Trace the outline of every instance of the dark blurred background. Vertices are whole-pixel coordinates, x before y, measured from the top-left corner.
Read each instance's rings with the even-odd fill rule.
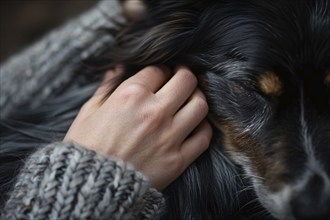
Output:
[[[98,0],[0,0],[0,64],[11,55],[19,51],[28,45],[36,41],[46,33],[51,30],[59,26],[69,19],[74,17],[96,4],[97,4]]]

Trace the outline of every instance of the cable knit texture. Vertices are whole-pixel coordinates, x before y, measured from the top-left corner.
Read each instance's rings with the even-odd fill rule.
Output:
[[[160,193],[151,188],[146,178],[130,165],[125,163],[121,160],[97,154],[74,143],[66,143],[61,142],[51,144],[33,154],[26,162],[25,166],[21,172],[14,189],[1,216],[1,219],[112,219],[155,219],[160,213],[164,205],[164,199]]]
[[[118,0],[102,0],[97,5],[76,18],[54,30],[32,45],[10,58],[0,66],[0,92],[1,96],[0,101],[0,119],[9,117],[17,107],[23,104],[34,107],[38,106],[51,95],[54,91],[59,90],[71,82],[74,78],[74,74],[84,68],[83,61],[89,58],[94,57],[100,54],[110,45],[114,43],[114,36],[108,31],[100,31],[106,29],[114,32],[120,29],[120,24],[124,24],[125,20]]]

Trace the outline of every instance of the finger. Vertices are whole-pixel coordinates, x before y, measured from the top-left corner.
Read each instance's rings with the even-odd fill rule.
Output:
[[[208,111],[208,107],[205,96],[203,94],[198,88],[189,99],[187,103],[174,115],[173,121],[174,127],[177,132],[178,133],[182,135],[181,138],[183,140],[196,128],[207,115]]]
[[[203,153],[208,147],[210,143],[212,136],[212,128],[208,121],[204,120],[196,129],[191,135],[188,139],[185,140],[181,146],[181,154],[184,160],[185,168],[187,167]]]
[[[146,87],[149,88],[152,93],[154,93],[158,91],[168,80],[171,76],[171,72],[169,68],[162,66],[163,67],[153,66],[148,66],[137,73],[128,79],[125,83],[132,83],[137,84],[135,83],[141,84]]]
[[[191,95],[196,87],[197,85],[197,79],[190,70],[185,67],[182,67],[182,66],[177,68],[174,75],[156,94],[163,103],[168,107],[168,111],[170,114],[174,114],[186,101]]]

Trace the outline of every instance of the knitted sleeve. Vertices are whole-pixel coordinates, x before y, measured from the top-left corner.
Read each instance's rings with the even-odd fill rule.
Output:
[[[118,0],[101,0],[97,5],[74,19],[52,31],[36,42],[32,45],[10,58],[5,62],[0,65],[0,92],[1,96],[0,103],[0,107],[1,111],[0,118],[6,118],[10,116],[15,108],[23,104],[27,104],[33,106],[37,106],[49,97],[55,91],[64,87],[72,81],[75,73],[79,73],[86,66],[82,64],[84,60],[97,56],[114,43],[115,39],[113,34],[125,23],[125,19],[122,13],[122,9]]]
[[[164,200],[161,194],[151,187],[145,177],[131,166],[118,159],[101,155],[72,143],[64,143],[60,142],[51,144],[34,153],[27,161],[18,178],[17,182],[1,216],[4,219],[154,219],[161,211],[164,204]]]

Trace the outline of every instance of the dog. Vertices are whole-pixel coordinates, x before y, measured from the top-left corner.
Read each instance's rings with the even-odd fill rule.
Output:
[[[148,0],[146,4],[146,12],[144,18],[126,27],[118,36],[117,45],[109,49],[106,54],[112,62],[124,64],[126,69],[122,81],[147,65],[160,64],[173,67],[177,64],[187,65],[198,77],[200,87],[206,95],[210,107],[209,120],[213,125],[214,136],[209,149],[198,159],[174,182],[163,192],[167,202],[167,208],[161,219],[238,219],[323,220],[330,219],[330,1],[324,0],[263,1],[251,0]],[[82,99],[67,107],[70,113],[75,112],[84,101]]]

